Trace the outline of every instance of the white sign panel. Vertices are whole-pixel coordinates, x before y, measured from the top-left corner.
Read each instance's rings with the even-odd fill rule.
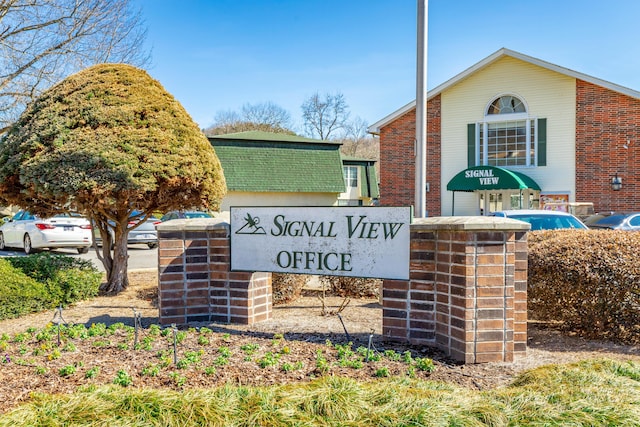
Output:
[[[232,207],[230,211],[231,217],[231,269],[238,271],[258,271],[321,275],[328,275],[409,280],[410,230],[411,213],[409,207]]]

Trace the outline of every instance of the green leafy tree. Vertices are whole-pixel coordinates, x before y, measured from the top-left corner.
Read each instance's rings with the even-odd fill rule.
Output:
[[[69,77],[46,91],[29,106],[0,143],[0,198],[9,203],[28,208],[36,214],[46,215],[65,210],[76,210],[88,216],[99,230],[103,241],[102,249],[97,252],[107,272],[107,282],[103,291],[118,293],[127,287],[127,239],[130,221],[155,212],[191,207],[199,207],[216,210],[226,191],[225,181],[218,158],[205,136],[180,104],[155,80],[142,70],[126,64],[101,64],[86,69]],[[111,245],[110,229],[114,236],[113,251]]]

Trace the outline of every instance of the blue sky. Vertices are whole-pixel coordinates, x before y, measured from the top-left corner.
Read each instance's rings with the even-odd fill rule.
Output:
[[[415,99],[417,4],[415,0],[182,0],[134,0],[141,7],[148,31],[148,46],[152,48],[153,60],[148,72],[177,98],[197,123],[203,128],[210,125],[219,111],[239,111],[243,105],[272,102],[289,111],[301,132],[301,104],[315,93],[343,93],[353,116],[359,116],[371,124]],[[640,91],[640,0],[538,0],[531,2],[515,0],[430,0],[428,7],[428,89],[437,86],[503,47]]]

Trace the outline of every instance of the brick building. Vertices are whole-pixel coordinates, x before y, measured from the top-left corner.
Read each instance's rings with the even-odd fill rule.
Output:
[[[551,202],[592,202],[596,211],[640,211],[637,195],[640,184],[636,171],[640,147],[640,92],[624,87],[503,48],[427,93],[427,187],[426,210],[429,216],[452,215],[476,215],[503,209],[542,208]],[[414,200],[415,100],[370,126],[369,132],[380,136],[380,205],[412,205]],[[621,186],[612,185],[613,181],[622,182]]]

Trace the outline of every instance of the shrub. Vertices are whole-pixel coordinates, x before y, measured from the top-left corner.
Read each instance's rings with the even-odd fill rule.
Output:
[[[42,253],[21,257],[15,257],[7,258],[10,263],[30,277],[46,285],[48,292],[54,300],[54,305],[65,305],[97,295],[102,277],[102,273],[97,270],[90,261],[61,255],[53,255],[49,253]]]
[[[640,343],[640,234],[622,231],[578,230],[531,231],[528,237],[529,252],[528,261],[528,309],[530,318],[549,321],[560,321],[567,328],[589,338],[604,339],[630,343]]]
[[[9,258],[0,259],[0,319],[4,319],[18,317],[25,314],[46,309],[56,305],[52,297],[49,293],[45,285],[28,276],[19,269],[12,266],[8,260]]]
[[[366,298],[373,297],[378,298],[380,291],[381,280],[376,279],[349,277],[335,276],[321,276],[320,281],[329,294],[345,297],[360,298]]]
[[[303,275],[290,274],[272,273],[272,293],[273,305],[284,304],[295,300],[299,298],[306,283],[309,276]]]

